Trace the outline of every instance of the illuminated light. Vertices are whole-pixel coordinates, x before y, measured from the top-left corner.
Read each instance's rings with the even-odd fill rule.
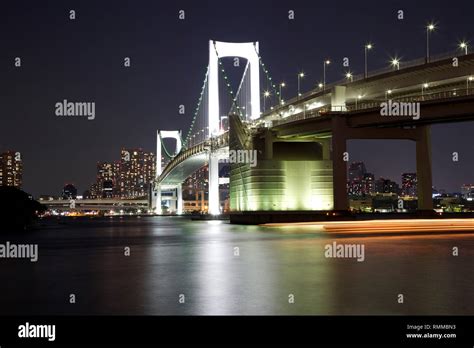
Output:
[[[319,88],[323,88],[323,84],[321,83],[319,83],[318,86]]]
[[[306,77],[305,76],[304,72],[300,72],[302,73],[299,73],[299,77],[304,78],[302,77]]]
[[[357,97],[358,99],[362,99],[362,95],[358,95]]]
[[[331,63],[330,60],[326,60],[325,63],[327,65],[329,65]]]
[[[210,220],[206,222],[210,225],[218,225],[222,224],[222,221],[218,220]]]
[[[424,83],[423,86],[424,88],[428,88],[429,86],[429,84],[428,83]]]
[[[282,82],[280,85],[281,87],[285,87],[286,86],[285,82]]]
[[[353,77],[352,73],[348,72],[349,73],[345,73],[347,74],[345,75],[347,79],[351,79]]]
[[[269,91],[265,91],[264,94],[265,97],[269,97],[270,96],[270,92]]]
[[[468,79],[469,81],[473,81],[474,79],[474,77],[473,76],[469,76]]]
[[[367,43],[369,44],[366,44],[365,48],[369,50],[373,48],[373,45],[371,43]]]
[[[387,90],[387,93],[390,94],[392,93],[392,90]]]
[[[429,23],[427,26],[427,30],[432,31],[436,29],[436,27],[434,23]]]
[[[397,58],[393,58],[390,63],[392,63],[390,64],[394,67],[397,67],[398,70],[400,65],[400,60]]]

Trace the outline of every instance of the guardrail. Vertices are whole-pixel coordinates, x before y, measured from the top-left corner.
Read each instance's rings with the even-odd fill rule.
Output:
[[[287,117],[282,119],[272,121],[272,126],[275,126],[309,118],[319,117],[329,112],[333,111],[345,113],[369,109],[379,108],[380,104],[389,100],[399,102],[420,102],[420,103],[428,101],[437,100],[449,99],[474,95],[474,87],[468,88],[445,91],[430,93],[425,93],[421,94],[376,100],[365,102],[352,103],[345,106],[340,107],[328,105],[308,111],[304,111]]]

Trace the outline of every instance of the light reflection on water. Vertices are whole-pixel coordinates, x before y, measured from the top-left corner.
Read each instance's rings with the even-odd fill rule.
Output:
[[[474,289],[474,275],[471,270],[474,259],[474,234],[416,236],[412,235],[332,235],[315,226],[272,227],[231,225],[226,223],[190,221],[184,218],[157,218],[93,220],[52,226],[45,230],[28,233],[26,240],[14,235],[8,238],[12,242],[39,243],[39,261],[35,263],[23,260],[0,260],[0,306],[2,314],[144,314],[149,315],[172,314],[182,315],[293,314],[474,314],[472,294]],[[358,262],[354,259],[329,259],[324,256],[325,245],[333,242],[365,245],[365,262]],[[398,304],[396,300],[399,293],[405,294],[405,304]],[[76,294],[77,304],[68,303],[70,293]],[[453,245],[459,248],[459,257],[452,256]],[[131,247],[131,257],[124,256],[125,246]],[[185,296],[185,304],[178,303],[180,293]],[[287,297],[294,294],[295,302],[290,304]],[[233,255],[238,246],[239,256]]]

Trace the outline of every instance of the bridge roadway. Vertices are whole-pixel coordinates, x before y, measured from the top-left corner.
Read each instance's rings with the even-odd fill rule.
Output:
[[[432,59],[431,63],[425,64],[423,60],[417,60],[404,64],[408,67],[395,70],[384,69],[379,72],[373,72],[368,78],[354,77],[353,83],[347,79],[326,85],[324,90],[318,88],[304,94],[300,97],[296,97],[286,101],[284,105],[268,110],[262,114],[260,121],[274,121],[274,124],[292,122],[292,116],[299,114],[301,118],[304,114],[319,114],[329,111],[332,106],[333,111],[341,110],[341,105],[334,105],[334,87],[339,86],[346,87],[343,99],[344,109],[351,111],[362,109],[379,107],[380,103],[388,99],[406,101],[418,101],[441,98],[451,95],[464,95],[473,93],[474,81],[469,81],[468,77],[474,77],[474,53],[460,56],[451,55]],[[457,59],[457,66],[453,66],[453,59]],[[428,87],[423,86],[428,83]]]
[[[183,148],[183,150],[169,162],[156,182],[163,186],[169,185],[171,186],[181,184],[188,177],[197,170],[206,164],[209,160],[209,153],[212,152],[216,154],[219,160],[222,160],[228,158],[229,144],[229,132],[225,132],[214,138],[209,139],[188,148]]]

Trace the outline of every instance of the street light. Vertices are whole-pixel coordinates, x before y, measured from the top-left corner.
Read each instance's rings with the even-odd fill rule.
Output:
[[[356,99],[355,100],[355,107],[356,111],[358,107],[357,104],[358,106],[358,100],[361,100],[362,99],[362,95],[358,95]]]
[[[436,25],[433,23],[429,23],[426,27],[426,61],[428,64],[430,60],[429,43],[430,32],[434,31],[436,29]]]
[[[392,94],[392,90],[387,90],[385,93],[385,99],[387,100],[388,99],[388,95],[391,95]]]
[[[428,88],[429,86],[429,84],[427,83],[423,83],[422,86],[422,100],[424,100],[424,90]]]
[[[304,72],[300,72],[299,74],[298,72],[298,99],[301,95],[300,90],[300,85],[301,81],[300,83],[301,78],[304,78],[305,76]]]
[[[281,82],[279,86],[279,103],[282,104],[282,87],[285,87],[286,86],[285,82]]]
[[[325,60],[323,63],[323,90],[325,90],[326,80],[326,65],[329,65],[330,64],[330,60]]]
[[[468,43],[464,41],[463,41],[459,43],[459,49],[464,50],[466,56],[468,53]]]
[[[474,76],[469,76],[466,81],[467,88],[466,89],[466,95],[469,94],[469,86],[472,81],[474,81]]]
[[[266,110],[266,99],[270,96],[270,92],[269,91],[265,91],[263,95],[264,96],[263,103],[264,101],[263,109],[264,113]]]
[[[367,60],[368,50],[370,50],[374,47],[373,46],[371,43],[367,43],[364,47],[365,57],[365,72],[364,77],[367,78],[368,76],[367,64]]]
[[[353,82],[353,75],[350,71],[345,74],[346,79],[350,80],[350,82]]]
[[[318,86],[321,90],[323,87],[323,83],[319,83]]]
[[[392,64],[390,65],[398,70],[400,69],[400,60],[397,58],[393,58],[390,63]]]

